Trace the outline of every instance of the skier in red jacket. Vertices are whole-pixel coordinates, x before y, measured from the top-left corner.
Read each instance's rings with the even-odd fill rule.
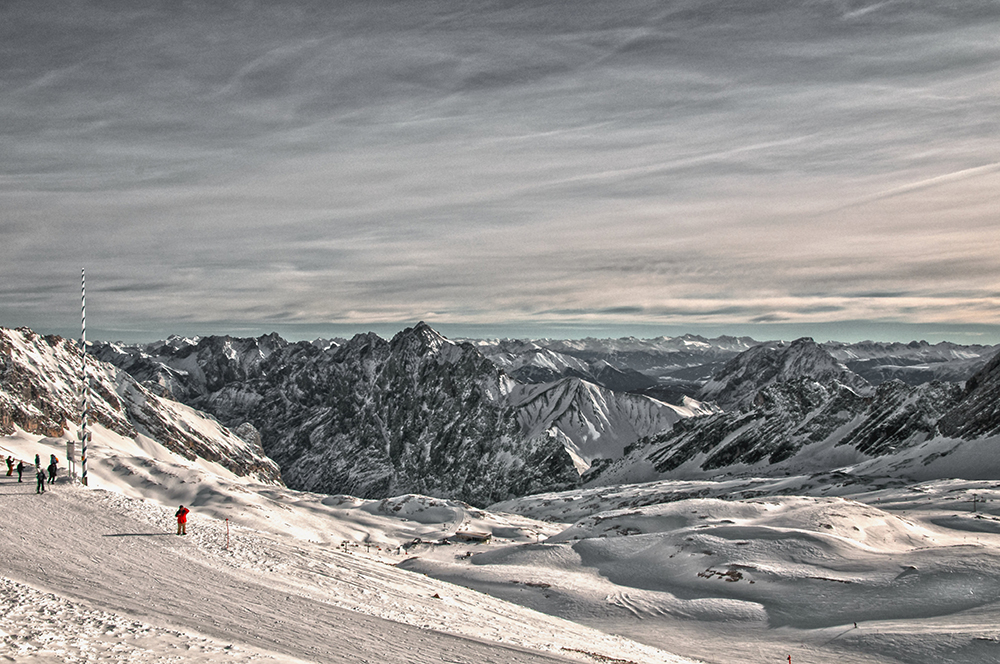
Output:
[[[177,535],[186,535],[186,523],[189,510],[182,505],[180,505],[175,515],[177,519]]]

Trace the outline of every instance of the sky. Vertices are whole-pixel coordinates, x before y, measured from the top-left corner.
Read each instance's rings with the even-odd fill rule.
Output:
[[[173,334],[280,334],[293,340],[373,331],[388,335],[422,319],[449,336],[572,337],[746,334],[755,337],[1000,342],[1000,3],[996,0],[625,0],[613,2],[547,0],[263,1],[200,2],[8,0],[0,5],[0,325],[77,336],[81,269],[87,269],[88,335],[106,340],[154,340]]]

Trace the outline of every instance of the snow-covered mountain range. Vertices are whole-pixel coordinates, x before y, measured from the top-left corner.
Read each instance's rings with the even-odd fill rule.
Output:
[[[612,390],[641,393],[673,403],[681,403],[684,396],[690,396],[730,358],[757,345],[756,341],[747,337],[719,337],[711,340],[694,334],[671,338],[663,337],[646,340],[636,338],[564,340],[468,340],[483,354],[521,383],[548,383],[564,377],[576,377]]]
[[[851,344],[831,342],[821,344],[823,348],[852,371],[874,384],[895,379],[914,385],[935,381],[950,382],[961,382],[967,379],[990,358],[1000,352],[1000,346],[986,345],[962,345],[946,342],[930,344],[925,341],[914,341],[906,344],[865,341]]]
[[[140,383],[211,413],[227,426],[249,421],[260,431],[267,454],[278,462],[288,485],[301,489],[375,497],[411,492],[457,498],[481,505],[516,495],[575,486],[595,459],[618,458],[629,443],[668,428],[681,419],[713,411],[689,397],[676,406],[645,395],[613,390],[574,374],[545,383],[520,384],[472,344],[449,341],[423,323],[385,340],[371,333],[348,340],[291,344],[273,335],[254,339],[215,337],[189,340],[176,338],[140,347],[96,344],[95,355],[131,373]]]
[[[762,342],[746,337],[720,336],[712,339],[694,335],[684,335],[679,337],[565,340],[469,340],[485,355],[521,383],[546,383],[561,377],[578,377],[613,390],[643,393],[679,404],[684,396],[694,396],[734,357],[755,347],[773,345],[779,342]],[[895,378],[914,385],[934,381],[961,382],[968,378],[988,359],[1000,351],[1000,346],[962,345],[946,342],[931,344],[920,340],[908,343],[863,341],[858,343],[827,342],[818,344],[836,360],[873,385]]]
[[[739,661],[845,662],[849,664],[978,664],[1000,660],[1000,525],[998,480],[907,481],[903,476],[866,477],[849,468],[820,475],[655,482],[524,496],[479,510],[461,502],[417,495],[372,499],[302,492],[233,473],[217,462],[177,454],[149,438],[130,439],[97,424],[94,430],[89,488],[60,480],[42,495],[0,473],[0,509],[5,514],[0,541],[0,657],[26,664],[104,662],[138,664],[168,661],[245,664],[273,660],[291,664],[372,661],[400,664],[507,662],[521,664],[608,662],[643,664],[725,663]],[[68,438],[29,433],[16,424],[9,435],[0,435],[0,456],[24,460],[61,453]],[[173,513],[179,503],[192,507],[186,537],[173,536]],[[981,462],[970,455],[951,455],[968,471]]]
[[[249,422],[261,432],[264,449],[281,467],[287,483],[301,489],[375,497],[411,492],[458,498],[480,505],[517,495],[573,487],[581,481],[605,483],[740,472],[827,471],[837,466],[879,457],[940,437],[936,425],[962,399],[962,382],[919,381],[929,376],[968,377],[988,360],[991,347],[948,344],[818,344],[809,339],[763,343],[736,337],[559,341],[450,341],[422,323],[387,341],[371,333],[351,339],[290,343],[274,335],[251,339],[216,337],[169,340],[143,346],[96,344],[95,355],[131,373],[141,384],[208,412],[230,427]],[[877,380],[892,373],[887,367],[895,367],[910,380]],[[850,368],[861,368],[874,382]],[[651,397],[670,393],[669,401]]]

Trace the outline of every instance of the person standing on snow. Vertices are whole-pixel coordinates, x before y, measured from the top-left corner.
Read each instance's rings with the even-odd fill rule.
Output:
[[[13,457],[9,455],[6,459],[7,469],[7,476],[12,476],[14,466],[13,461]]]
[[[57,475],[58,467],[58,463],[57,458],[53,453],[50,457],[50,463],[48,467],[48,482],[50,485],[54,483]]]
[[[23,461],[19,460],[16,468],[18,475],[18,482],[22,482],[22,478],[24,467]]]
[[[177,519],[177,535],[186,535],[186,523],[189,510],[182,505],[180,505],[175,515]]]
[[[36,493],[45,493],[45,482],[46,478],[45,473],[40,467],[36,467]]]

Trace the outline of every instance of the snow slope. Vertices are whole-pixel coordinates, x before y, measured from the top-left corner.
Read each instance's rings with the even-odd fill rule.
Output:
[[[860,478],[848,469],[822,475],[649,483],[528,496],[480,510],[456,501],[409,495],[379,501],[306,493],[237,476],[214,463],[188,460],[150,441],[125,439],[97,428],[89,489],[61,482],[41,497],[15,478],[0,477],[2,588],[0,655],[19,662],[83,661],[532,662],[556,661],[681,662],[672,652],[706,662],[769,661],[872,663],[1000,662],[1000,482],[933,479],[913,485],[893,476]],[[0,439],[0,454],[26,458],[58,452],[66,441],[19,432]],[[193,508],[189,537],[173,536],[172,511],[180,502]],[[464,531],[493,533],[491,543],[445,543],[447,536]]]
[[[497,549],[473,556],[464,569],[456,561],[428,558],[406,561],[405,566],[676,652],[715,662],[794,660],[812,662],[1000,662],[1000,484],[996,481],[935,480],[911,485],[887,476],[867,482],[843,472],[814,477],[655,483],[530,496],[489,507],[566,525],[565,529],[546,540]],[[512,587],[509,579],[526,579],[526,583]]]
[[[418,540],[435,540],[461,529],[486,529],[522,542],[554,532],[553,527],[522,517],[495,516],[456,502],[409,496],[380,501],[302,493],[236,476],[215,463],[188,460],[148,440],[133,441],[99,428],[95,432],[88,488],[62,481],[40,496],[29,479],[0,476],[0,507],[5,515],[0,550],[3,594],[0,615],[0,657],[19,662],[153,661],[410,662],[517,662],[594,661],[595,656],[635,662],[681,662],[666,652],[393,567]],[[18,432],[0,439],[0,454],[27,460],[64,450],[65,440]],[[193,508],[187,538],[173,535],[173,511],[180,502]]]
[[[515,407],[518,420],[526,437],[530,439],[547,432],[559,437],[572,458],[576,468],[582,475],[596,458],[618,459],[626,447],[638,439],[670,429],[680,419],[711,413],[712,409],[688,398],[683,406],[676,406],[642,395],[614,392],[578,378],[565,378],[554,383],[512,386],[507,400]]]

